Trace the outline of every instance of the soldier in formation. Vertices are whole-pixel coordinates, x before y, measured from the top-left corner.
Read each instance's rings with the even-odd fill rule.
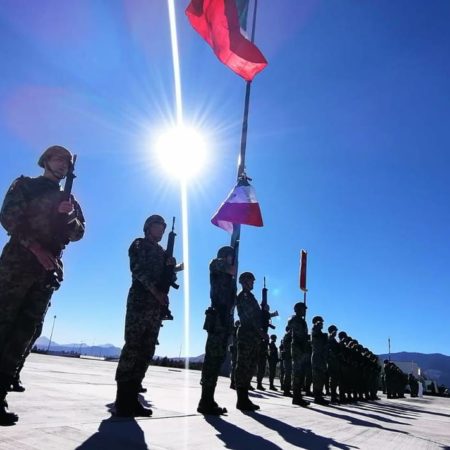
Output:
[[[322,332],[324,319],[320,316],[315,316],[312,320],[313,326],[311,334],[312,353],[311,358],[314,402],[318,404],[327,405],[328,401],[323,398],[323,391],[324,387],[327,382],[327,368],[328,346],[328,338],[327,334]]]
[[[73,155],[63,146],[52,146],[45,150],[38,161],[38,165],[44,170],[43,175],[35,178],[21,176],[13,182],[6,195],[0,213],[0,222],[11,238],[5,246],[0,261],[0,425],[10,425],[18,421],[18,416],[8,410],[6,399],[7,391],[17,377],[25,353],[44,318],[52,295],[59,287],[63,278],[62,252],[68,243],[80,240],[84,234],[84,218],[80,206],[72,195],[65,195],[60,186],[61,182],[73,168]]]
[[[273,334],[270,336],[269,351],[268,355],[269,369],[269,388],[274,391],[278,391],[274,384],[274,380],[275,378],[277,365],[279,361],[278,349],[276,344],[277,336]]]
[[[214,394],[221,365],[225,360],[228,342],[233,326],[233,318],[232,314],[236,297],[236,288],[234,258],[234,249],[228,246],[220,248],[216,258],[212,260],[209,266],[210,274],[210,290],[211,306],[206,310],[204,328],[208,334],[205,350],[205,356],[203,364],[201,380],[202,392],[197,411],[203,414],[221,415],[227,412],[226,408],[219,407],[214,399]]]
[[[169,257],[159,243],[164,235],[166,224],[163,218],[159,215],[152,215],[146,220],[143,229],[145,237],[135,239],[129,248],[130,268],[132,276],[132,284],[128,293],[125,327],[125,344],[122,350],[116,373],[117,391],[115,404],[116,410],[116,415],[121,417],[152,416],[152,410],[142,405],[139,400],[138,396],[140,388],[149,364],[154,354],[160,328],[164,317],[167,313],[169,301],[168,296],[164,287],[167,283],[166,277],[168,266],[175,272],[183,269],[183,264],[177,265],[174,257]]]
[[[262,328],[262,318],[260,306],[251,291],[253,290],[255,278],[253,274],[249,272],[244,272],[239,277],[239,282],[243,288],[238,295],[236,303],[240,323],[237,333],[237,362],[235,378],[237,395],[238,399],[236,405],[237,409],[244,411],[254,411],[259,409],[259,406],[250,401],[248,394],[249,385],[256,368],[258,359],[261,340],[268,339]]]
[[[291,393],[292,385],[292,353],[291,349],[292,343],[292,336],[290,328],[287,326],[285,329],[286,332],[283,338],[283,350],[281,353],[281,357],[283,366],[285,372],[282,385],[283,395],[287,397],[292,397],[292,391]]]
[[[310,403],[302,398],[302,390],[305,379],[305,367],[307,363],[308,355],[307,351],[308,329],[305,319],[306,310],[306,306],[303,302],[295,303],[294,309],[295,315],[290,318],[287,325],[290,331],[292,341],[291,342],[291,349],[293,372],[293,380],[292,384],[293,390],[293,397],[292,404],[304,407],[308,406]]]
[[[405,387],[408,382],[408,377],[401,370],[396,364],[388,360],[384,360],[384,366],[383,368],[385,376],[386,388],[387,394],[387,398],[390,399],[404,398]]]

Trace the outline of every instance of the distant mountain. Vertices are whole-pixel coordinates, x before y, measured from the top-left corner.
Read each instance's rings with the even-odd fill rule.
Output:
[[[52,352],[56,352],[75,353],[83,355],[96,356],[111,358],[118,358],[120,355],[121,349],[111,344],[106,344],[94,346],[89,346],[83,343],[59,344],[54,341],[52,341],[49,348],[49,338],[42,336],[36,340],[35,346],[40,350],[47,350],[48,348]]]
[[[448,387],[450,386],[450,356],[436,353],[437,354],[428,354],[408,352],[400,352],[398,353],[390,353],[390,359],[393,361],[406,362],[415,362],[429,379],[436,381],[439,385],[443,384]],[[381,361],[389,358],[388,354],[378,355]]]

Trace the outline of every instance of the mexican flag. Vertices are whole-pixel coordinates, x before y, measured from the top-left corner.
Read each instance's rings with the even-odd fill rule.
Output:
[[[250,81],[267,66],[267,61],[258,48],[241,33],[241,29],[246,29],[248,6],[249,0],[192,0],[186,10],[186,14],[193,28],[205,39],[221,62],[246,80]]]

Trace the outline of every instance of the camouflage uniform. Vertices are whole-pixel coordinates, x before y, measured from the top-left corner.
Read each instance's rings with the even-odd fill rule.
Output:
[[[283,383],[283,389],[284,395],[288,396],[292,395],[290,393],[292,386],[292,354],[291,349],[292,339],[292,335],[289,329],[287,329],[286,333],[283,338],[283,352],[282,356],[283,364],[285,372]]]
[[[271,341],[269,345],[269,354],[268,358],[269,366],[269,373],[270,389],[275,390],[277,390],[274,385],[274,380],[276,373],[276,368],[279,360],[278,349],[276,345],[275,340],[271,339]]]
[[[135,382],[140,384],[144,378],[149,364],[154,354],[162,319],[163,307],[158,300],[149,290],[161,283],[165,267],[166,255],[165,251],[158,243],[146,238],[136,238],[129,248],[130,268],[132,275],[132,285],[129,291],[127,302],[127,308],[125,324],[125,345],[123,346],[115,378],[117,382]]]
[[[326,381],[328,345],[328,338],[327,334],[322,332],[320,326],[316,323],[313,327],[311,335],[312,354],[311,358],[313,381],[313,391],[316,402],[320,402],[323,395],[323,388]]]
[[[232,310],[234,306],[236,295],[236,283],[233,275],[234,267],[228,262],[226,257],[219,257],[212,260],[209,267],[210,271],[210,289],[211,307],[206,310],[206,317],[204,327],[208,334],[205,350],[205,356],[202,369],[201,383],[202,387],[202,395],[198,406],[197,411],[206,414],[212,414],[219,415],[225,413],[226,409],[218,407],[214,399],[214,393],[221,366],[225,360],[226,356],[228,340],[233,327],[232,318]],[[232,251],[232,247],[227,247]]]
[[[288,326],[291,332],[292,341],[291,348],[293,368],[293,393],[294,397],[293,400],[295,405],[301,397],[301,390],[304,384],[305,378],[305,372],[308,356],[307,350],[308,332],[308,328],[305,319],[299,315],[293,315],[288,322]]]
[[[247,389],[254,374],[258,359],[261,340],[261,309],[255,297],[250,291],[243,289],[237,297],[237,309],[240,321],[240,325],[237,332],[237,352],[236,385],[237,389]]]
[[[0,216],[1,223],[11,237],[3,250],[0,260],[0,385],[8,384],[14,378],[23,356],[44,316],[53,293],[62,280],[62,251],[69,241],[76,241],[82,238],[84,233],[84,218],[79,204],[71,197],[74,209],[73,217],[78,218],[69,224],[60,219],[65,216],[57,212],[58,206],[64,198],[59,183],[42,176],[36,178],[22,177],[15,180],[5,197]],[[46,271],[28,247],[32,244],[38,244],[51,253],[58,263],[60,272]]]
[[[335,337],[331,333],[328,337],[328,371],[330,383],[331,398],[332,402],[336,402],[338,400],[337,393],[338,386],[341,393],[341,386],[340,388],[341,379],[340,356],[340,347]]]

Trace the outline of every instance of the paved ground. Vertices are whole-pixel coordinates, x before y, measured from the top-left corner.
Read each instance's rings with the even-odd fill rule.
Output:
[[[349,406],[326,407],[314,405],[306,409],[292,406],[288,399],[273,392],[255,393],[253,400],[260,404],[261,409],[258,413],[244,414],[235,409],[235,392],[229,389],[228,379],[220,379],[216,397],[220,404],[228,407],[229,414],[220,418],[205,417],[195,412],[200,393],[199,372],[156,367],[150,367],[144,384],[150,389],[146,396],[154,411],[153,418],[132,420],[112,418],[109,409],[115,397],[114,373],[117,363],[31,354],[23,372],[23,381],[28,390],[24,393],[11,393],[8,398],[11,409],[20,415],[20,420],[15,426],[0,428],[0,450],[56,450],[77,449],[86,450],[203,449],[219,449],[266,450],[299,448],[312,449],[376,449],[389,450],[450,449],[450,399],[431,397],[416,399],[388,400],[383,397],[381,401]]]

